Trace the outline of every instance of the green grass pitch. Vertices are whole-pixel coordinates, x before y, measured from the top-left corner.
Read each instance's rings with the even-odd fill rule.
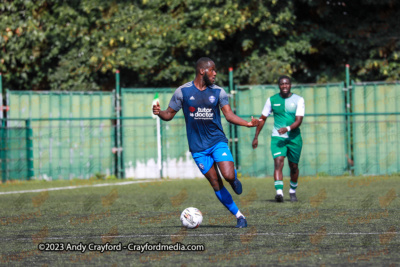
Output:
[[[241,178],[244,190],[241,196],[235,195],[229,185],[225,182],[235,201],[248,220],[248,229],[235,229],[236,219],[220,204],[206,179],[153,181],[119,185],[116,180],[105,186],[96,186],[106,182],[93,181],[27,182],[15,184],[2,184],[0,188],[0,214],[1,232],[0,265],[67,266],[75,265],[96,266],[272,266],[276,265],[289,266],[344,266],[351,265],[366,266],[396,266],[400,261],[400,225],[399,176],[375,176],[371,177],[300,177],[297,193],[299,203],[289,202],[289,178],[284,179],[285,203],[274,203],[275,191],[272,178]],[[102,244],[106,243],[126,245],[130,243],[143,244],[147,242],[151,244],[203,244],[206,251],[148,251],[143,253],[125,250],[100,253],[95,251],[77,252],[65,251],[51,252],[38,250],[38,243],[45,243]],[[204,214],[203,223],[199,228],[191,230],[182,229],[179,218],[182,210],[190,206],[199,208]],[[52,190],[23,193],[22,190],[72,186],[87,186],[68,190]]]

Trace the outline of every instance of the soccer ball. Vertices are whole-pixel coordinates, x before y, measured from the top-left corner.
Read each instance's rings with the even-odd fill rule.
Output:
[[[190,208],[186,208],[181,214],[180,219],[184,227],[191,229],[197,228],[202,222],[203,218],[201,211],[196,208],[192,207],[188,207]]]

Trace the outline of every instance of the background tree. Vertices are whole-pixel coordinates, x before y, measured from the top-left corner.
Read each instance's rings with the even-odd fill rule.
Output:
[[[0,3],[0,70],[3,74],[5,86],[12,89],[29,90],[109,90],[114,87],[114,73],[116,69],[121,69],[122,87],[174,87],[194,78],[194,62],[203,55],[213,58],[219,68],[218,84],[227,85],[228,67],[234,67],[235,82],[242,84],[263,84],[274,83],[280,74],[290,74],[296,82],[330,82],[344,80],[344,63],[350,63],[352,78],[360,80],[399,80],[400,66],[399,24],[396,19],[400,16],[399,5],[395,0],[293,1],[258,1],[254,0],[240,1],[161,0],[123,1],[88,0],[76,1],[33,1],[16,0]]]
[[[393,0],[373,0],[321,1],[303,0],[295,1],[298,26],[297,31],[305,33],[311,41],[314,53],[307,55],[298,55],[302,68],[296,74],[297,80],[304,82],[320,82],[343,81],[345,77],[343,69],[346,63],[350,64],[352,78],[359,81],[384,81],[400,80],[400,25],[399,21],[400,13],[400,2]]]

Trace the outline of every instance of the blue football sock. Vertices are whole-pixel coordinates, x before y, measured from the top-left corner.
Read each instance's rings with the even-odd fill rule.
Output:
[[[239,210],[237,206],[233,200],[230,193],[229,194],[228,190],[224,187],[218,191],[215,191],[215,193],[217,197],[224,206],[234,215],[236,215]]]

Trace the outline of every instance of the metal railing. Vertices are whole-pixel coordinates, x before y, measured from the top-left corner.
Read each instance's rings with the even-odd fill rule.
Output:
[[[201,177],[188,149],[184,119],[180,112],[171,122],[161,122],[161,139],[158,143],[156,121],[151,116],[151,104],[155,93],[158,93],[162,109],[166,109],[175,88],[154,88],[148,89],[120,88],[118,72],[116,90],[112,92],[54,92],[6,91],[6,97],[9,108],[8,117],[1,119],[1,140],[0,153],[2,181],[17,179],[69,179],[76,178],[87,179],[96,175],[113,175],[117,177],[154,178],[163,177],[178,178]],[[306,104],[306,114],[301,127],[304,145],[299,165],[301,175],[326,174],[330,175],[357,174],[387,174],[400,172],[399,141],[399,120],[400,112],[397,103],[400,98],[400,83],[352,83],[351,87],[342,83],[293,85],[292,91],[304,97]],[[270,131],[274,120],[271,115],[259,139],[259,148],[253,151],[251,144],[255,130],[232,125],[222,119],[223,125],[237,168],[243,175],[256,176],[268,176],[273,174],[273,162],[270,153]],[[252,116],[259,117],[267,98],[279,92],[278,87],[272,85],[236,86],[230,81],[230,88],[225,89],[229,93],[232,108],[237,115],[247,120]],[[286,166],[283,174],[289,174]]]

